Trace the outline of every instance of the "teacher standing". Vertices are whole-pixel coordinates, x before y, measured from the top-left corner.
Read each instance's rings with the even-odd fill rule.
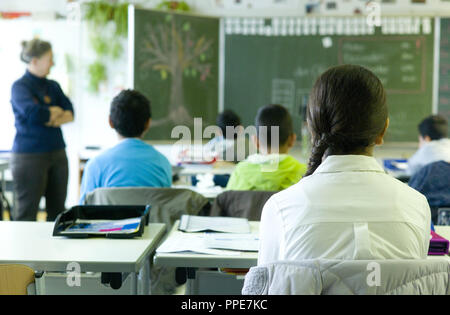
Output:
[[[71,102],[65,95],[57,82],[46,78],[54,64],[51,43],[37,39],[22,43],[21,60],[27,64],[27,69],[24,75],[12,84],[11,101],[15,119],[16,134],[13,145],[11,165],[16,202],[12,214],[12,219],[16,221],[35,221],[41,197],[45,196],[46,201],[47,221],[54,221],[57,215],[65,209],[65,202],[67,193],[68,173],[68,162],[65,150],[65,144],[60,126],[74,120],[73,107]]]

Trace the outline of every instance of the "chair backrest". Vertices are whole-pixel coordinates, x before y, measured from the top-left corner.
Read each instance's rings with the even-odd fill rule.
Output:
[[[85,200],[85,204],[98,205],[151,205],[150,216],[150,222],[155,223],[166,223],[168,232],[176,220],[180,219],[183,214],[196,215],[200,215],[202,211],[209,211],[210,204],[207,198],[189,189],[162,188],[144,187],[113,187],[111,188],[99,188],[90,193],[88,193]]]
[[[450,295],[450,261],[446,259],[402,260],[356,260],[350,261],[318,259],[298,262],[281,261],[257,267],[252,267],[246,276],[242,293],[246,295],[282,294],[345,295],[351,294],[356,295],[403,294],[427,294]]]
[[[261,213],[264,206],[267,201],[277,191],[225,191],[217,196],[213,204],[210,215],[213,216],[239,217],[248,219],[252,221],[259,221],[261,217]]]
[[[450,171],[450,163],[443,161],[437,161],[424,166],[412,176],[408,184],[411,187],[424,194],[431,208],[439,207],[443,207],[450,204],[450,187],[449,183]]]
[[[0,295],[27,295],[27,286],[35,282],[35,273],[30,267],[23,265],[5,264],[7,265],[0,265]]]
[[[449,206],[443,207],[439,207],[437,210],[437,225],[439,225],[450,226],[450,204]]]
[[[98,205],[151,205],[150,216],[150,222],[155,223],[166,223],[166,235],[169,233],[175,221],[180,219],[183,214],[194,215],[201,215],[209,213],[210,208],[210,204],[207,198],[198,193],[189,189],[162,188],[142,187],[116,187],[112,188],[99,188],[86,195],[85,204]],[[151,266],[151,294],[173,294],[178,284],[175,278],[175,268],[158,266]]]

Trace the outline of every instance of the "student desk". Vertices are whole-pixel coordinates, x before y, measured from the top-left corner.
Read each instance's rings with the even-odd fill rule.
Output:
[[[156,253],[154,257],[154,264],[157,265],[172,267],[182,267],[186,268],[187,274],[186,295],[199,294],[240,294],[243,282],[243,277],[210,270],[199,270],[199,268],[210,268],[214,269],[221,268],[243,268],[247,269],[257,265],[258,252],[240,252],[240,255],[233,256],[200,254],[191,252],[192,253]],[[250,224],[252,234],[259,235],[259,222],[251,221]],[[168,237],[171,237],[178,233],[184,234],[178,230],[179,220],[174,225]],[[214,291],[217,287],[219,291]],[[219,280],[221,284],[218,285]]]
[[[1,184],[1,192],[3,195],[5,194],[7,189],[6,185],[6,181],[5,172],[9,167],[9,159],[2,157],[0,157],[0,164]],[[15,202],[14,191],[13,193],[13,207]],[[0,213],[0,221],[3,217],[3,213]]]
[[[250,268],[257,265],[257,260],[258,254],[255,252],[241,252],[239,256],[212,255],[193,253],[156,253],[154,257],[154,264],[158,265],[174,267],[185,267],[187,272],[186,295],[205,294],[239,294],[243,284],[243,276],[231,275],[216,271],[204,270],[198,270],[201,268]],[[450,226],[435,226],[436,232],[445,238],[450,239]],[[251,233],[255,234],[259,234],[259,222],[251,221]],[[177,233],[183,233],[178,230],[179,220],[174,225],[168,237],[174,236]],[[450,256],[428,256],[428,259],[446,259],[450,261]]]
[[[82,272],[103,272],[130,273],[132,294],[137,294],[137,274],[143,267],[158,244],[166,229],[165,224],[150,224],[145,228],[144,235],[140,238],[123,240],[117,239],[94,238],[82,239],[74,239],[52,236],[54,224],[53,222],[24,222],[2,221],[0,225],[0,264],[24,264],[39,272],[66,272],[69,263],[74,262],[78,263]],[[45,294],[45,288],[41,288],[37,278],[36,283],[36,294]],[[81,279],[81,288],[84,286]]]
[[[230,175],[233,171],[235,167],[235,164],[227,163],[217,162],[213,164],[198,165],[200,164],[181,164],[182,169],[179,173],[179,176],[193,176],[206,174],[219,175]]]
[[[435,229],[436,233],[445,238],[449,240],[450,240],[450,226],[435,226]]]
[[[2,191],[6,191],[6,187],[5,172],[9,167],[9,161],[5,159],[1,159],[0,157],[0,171],[2,178]]]

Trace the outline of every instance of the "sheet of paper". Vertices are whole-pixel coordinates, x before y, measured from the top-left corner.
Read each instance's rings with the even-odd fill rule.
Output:
[[[250,233],[250,226],[248,220],[245,218],[219,217],[193,216],[187,215],[183,215],[181,218],[179,228],[181,231],[190,232],[213,231],[217,232],[232,233]]]
[[[213,249],[209,248],[205,246],[205,240],[204,233],[200,234],[182,233],[176,233],[167,239],[160,245],[156,251],[158,253],[170,253],[191,252],[214,255],[237,256],[241,254],[238,252],[228,251]]]
[[[397,168],[397,169],[402,170],[406,170],[408,167],[408,163],[404,162],[397,162],[393,161],[391,164]]]
[[[257,235],[253,234],[241,234],[209,233],[205,233],[204,243],[207,248],[222,249],[234,250],[243,251],[259,251],[259,239]]]

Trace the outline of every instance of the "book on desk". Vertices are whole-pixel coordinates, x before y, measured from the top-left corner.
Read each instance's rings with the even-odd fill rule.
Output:
[[[258,235],[251,233],[249,221],[245,218],[215,217],[206,217],[185,215],[181,217],[178,227],[157,250],[157,253],[172,253],[191,252],[214,255],[235,256],[241,254],[238,252],[257,252],[259,248],[259,242]]]
[[[224,217],[207,217],[203,216],[183,215],[180,220],[179,228],[178,229],[183,232],[196,232],[207,231],[229,233],[250,233],[250,227],[248,219],[244,218]]]

